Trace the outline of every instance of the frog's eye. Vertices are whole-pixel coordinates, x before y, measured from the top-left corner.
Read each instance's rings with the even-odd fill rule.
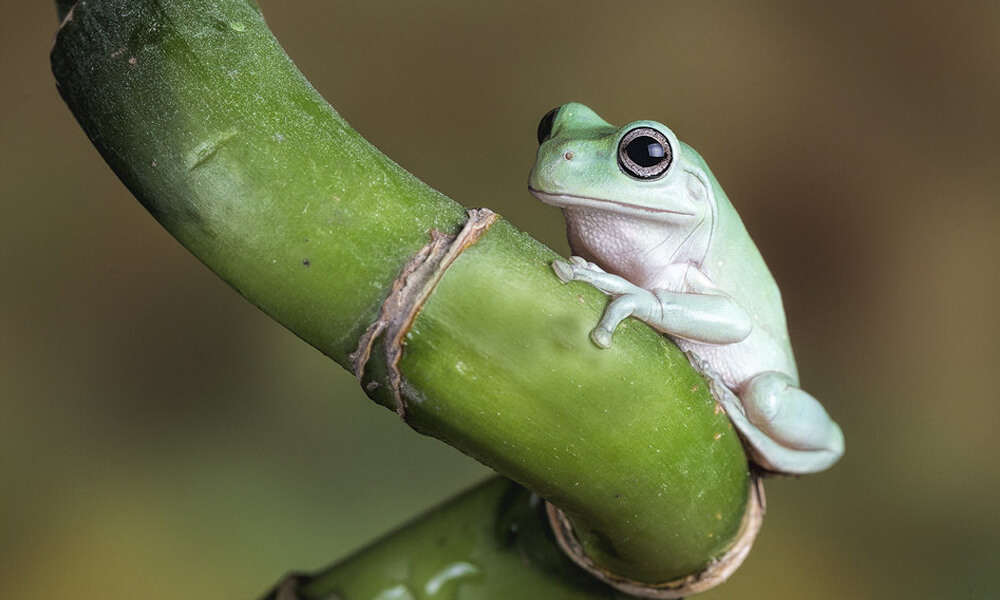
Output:
[[[537,137],[539,146],[551,137],[553,125],[556,117],[561,107],[557,107],[546,113],[542,118],[539,123],[537,131]]]
[[[638,179],[653,179],[659,177],[665,173],[672,163],[672,150],[669,142],[664,134],[652,127],[638,127],[627,132],[619,142],[618,153],[618,163],[623,172]]]

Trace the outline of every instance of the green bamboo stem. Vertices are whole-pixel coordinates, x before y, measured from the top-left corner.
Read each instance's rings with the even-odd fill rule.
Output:
[[[406,397],[406,421],[418,431],[442,439],[529,487],[568,513],[581,530],[594,532],[583,541],[590,554],[605,555],[604,566],[642,581],[665,581],[696,571],[708,556],[718,556],[736,534],[741,519],[727,519],[726,514],[742,515],[747,497],[746,466],[737,437],[724,414],[714,414],[715,402],[705,391],[704,381],[688,367],[687,359],[667,339],[632,321],[618,332],[614,346],[606,351],[595,346],[588,335],[607,300],[583,285],[565,286],[553,281],[549,267],[552,253],[502,221],[464,254],[449,270],[413,324],[399,365],[410,390],[434,390],[434,396],[412,392]],[[699,497],[696,510],[678,510],[678,505]],[[678,398],[666,398],[663,389],[684,390]],[[503,301],[486,304],[491,297]],[[644,359],[635,361],[637,349]]]
[[[67,11],[52,54],[53,69],[63,97],[94,144],[124,183],[174,237],[254,304],[340,364],[359,374],[371,398],[398,411],[415,430],[437,437],[535,491],[564,511],[583,553],[599,567],[633,581],[660,583],[695,574],[745,539],[748,509],[754,510],[751,480],[740,441],[697,373],[672,343],[640,323],[626,323],[609,351],[593,347],[588,336],[607,299],[586,285],[561,285],[548,268],[555,254],[504,222],[480,212],[481,227],[455,242],[467,219],[465,209],[414,178],[360,137],[306,82],[268,31],[256,6],[245,0],[193,1],[88,0]],[[392,292],[408,283],[416,292],[398,299]],[[409,270],[429,272],[423,280]]]
[[[486,600],[504,598],[543,598],[547,600],[575,600],[608,599],[619,597],[611,587],[597,584],[559,552],[546,532],[545,516],[540,502],[528,491],[504,478],[493,478],[430,512],[341,562],[336,567],[313,576],[293,575],[277,586],[268,599],[283,600],[279,592],[298,600],[353,599],[413,600],[424,598],[458,597],[453,591],[460,588],[463,600]]]

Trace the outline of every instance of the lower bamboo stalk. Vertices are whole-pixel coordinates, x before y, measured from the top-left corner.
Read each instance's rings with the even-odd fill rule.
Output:
[[[502,598],[543,598],[547,600],[594,600],[621,597],[612,588],[594,579],[567,559],[555,545],[546,521],[543,502],[536,495],[504,478],[493,478],[460,495],[380,540],[319,573],[308,575],[291,575],[267,596],[267,600],[356,600],[360,599],[409,600],[420,598],[460,597],[466,600],[496,600]]]

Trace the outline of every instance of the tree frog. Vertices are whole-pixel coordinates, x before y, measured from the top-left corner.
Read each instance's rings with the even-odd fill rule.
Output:
[[[845,450],[842,431],[815,398],[800,388],[779,289],[737,213],[701,156],[661,123],[643,120],[616,128],[583,104],[570,103],[548,112],[538,126],[538,156],[529,178],[529,191],[543,202],[563,209],[573,258],[551,265],[561,281],[584,281],[612,297],[591,337],[598,347],[609,348],[614,330],[629,315],[670,336],[706,374],[725,385],[719,401],[742,438],[753,461],[768,472],[802,474],[824,470],[837,461]]]

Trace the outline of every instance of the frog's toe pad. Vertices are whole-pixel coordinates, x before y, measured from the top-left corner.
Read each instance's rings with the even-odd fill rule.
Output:
[[[598,346],[605,349],[610,347],[612,342],[612,332],[600,327],[593,329],[590,336],[593,342]]]
[[[572,265],[564,261],[557,260],[552,262],[552,269],[559,280],[566,283],[574,280],[574,269]]]

